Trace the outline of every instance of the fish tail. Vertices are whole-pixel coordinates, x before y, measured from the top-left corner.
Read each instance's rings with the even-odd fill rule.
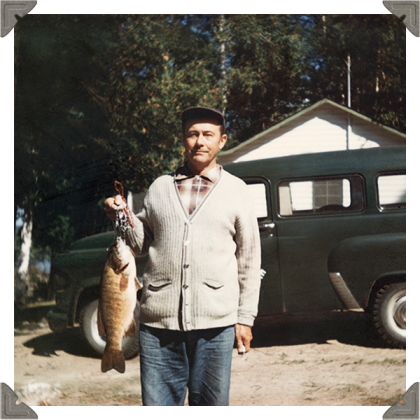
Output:
[[[122,350],[118,350],[112,349],[105,347],[102,359],[101,366],[101,371],[105,373],[106,372],[112,369],[116,369],[120,373],[125,373],[125,359]]]

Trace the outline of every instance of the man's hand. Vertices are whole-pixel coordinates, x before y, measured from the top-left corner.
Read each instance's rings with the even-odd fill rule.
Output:
[[[251,328],[251,327],[246,325],[240,324],[236,324],[235,327],[235,332],[238,351],[239,353],[241,350],[243,344],[245,347],[245,351],[249,353],[251,340],[253,339]]]
[[[125,202],[120,195],[118,195],[114,197],[107,198],[104,203],[104,208],[106,215],[113,221],[117,220],[116,219],[116,212],[117,210],[121,211],[125,209],[126,208],[126,204]]]

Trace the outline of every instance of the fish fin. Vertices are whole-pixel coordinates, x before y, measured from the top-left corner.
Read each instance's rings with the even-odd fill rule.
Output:
[[[107,334],[105,334],[105,330],[103,322],[102,323],[101,307],[100,302],[98,306],[97,316],[97,320],[98,332],[101,337],[103,337]]]
[[[119,269],[114,269],[114,271],[116,274],[120,274],[128,267],[129,263],[126,264],[126,265]]]
[[[101,371],[104,373],[112,369],[116,370],[120,373],[125,373],[125,361],[124,356],[122,350],[116,350],[110,349],[106,347],[103,354],[101,365]]]
[[[124,337],[131,337],[135,336],[136,332],[137,332],[137,328],[136,323],[134,317],[133,318],[130,324],[125,333]]]
[[[128,287],[128,282],[129,278],[123,275],[122,274],[120,281],[120,290],[121,292],[125,291]]]
[[[135,280],[136,290],[140,290],[142,287],[138,279],[136,277]]]

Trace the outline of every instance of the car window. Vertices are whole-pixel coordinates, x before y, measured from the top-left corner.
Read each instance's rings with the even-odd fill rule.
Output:
[[[377,193],[379,207],[386,210],[389,209],[398,209],[406,207],[406,174],[384,174],[378,176],[377,181],[378,195]]]
[[[268,214],[267,205],[267,198],[266,187],[264,183],[249,183],[247,185],[252,197],[253,197],[255,205],[255,210],[257,214],[257,219],[267,218]]]
[[[361,212],[364,208],[364,186],[363,177],[356,175],[341,177],[319,178],[281,181],[278,186],[279,196],[279,215],[284,216],[318,215],[353,212]]]

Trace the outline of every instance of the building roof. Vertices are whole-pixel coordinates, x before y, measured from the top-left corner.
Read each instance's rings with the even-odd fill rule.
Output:
[[[343,126],[343,122],[351,121],[351,128],[356,135],[360,135],[381,145],[405,144],[406,135],[396,130],[379,123],[345,106],[340,105],[328,99],[324,99],[300,111],[235,147],[227,151],[220,151],[218,159],[219,163],[224,164],[236,161],[252,151],[265,145],[307,122],[318,117],[329,120],[332,125]],[[379,141],[376,139],[384,139]]]

